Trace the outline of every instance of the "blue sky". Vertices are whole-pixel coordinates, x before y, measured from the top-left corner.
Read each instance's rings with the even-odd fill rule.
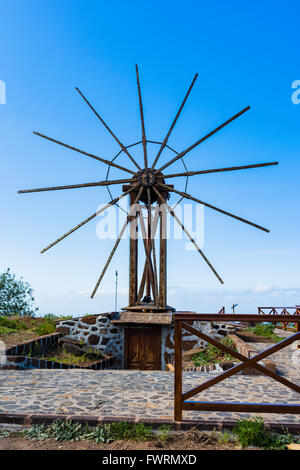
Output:
[[[168,303],[179,309],[216,313],[224,304],[228,312],[233,302],[238,304],[239,313],[255,313],[258,305],[294,305],[300,302],[299,264],[300,259],[299,236],[299,128],[300,106],[292,103],[292,82],[300,79],[299,62],[299,4],[295,2],[261,2],[137,1],[26,1],[1,2],[0,31],[1,55],[0,79],[6,83],[7,103],[0,106],[0,153],[1,195],[0,272],[9,267],[32,284],[41,312],[77,314],[112,310],[114,305],[114,273],[118,268],[120,285],[119,308],[127,303],[128,243],[123,240],[93,301],[89,295],[113,245],[113,240],[99,240],[96,236],[97,221],[92,221],[45,254],[39,254],[42,248],[92,213],[109,199],[105,188],[95,188],[17,195],[17,189],[79,183],[105,179],[106,165],[33,136],[32,131],[36,130],[106,158],[113,158],[119,148],[73,88],[78,86],[126,145],[139,140],[141,136],[134,64],[139,63],[148,139],[162,140],[195,73],[199,77],[170,140],[170,145],[180,151],[246,106],[252,106],[248,112],[187,155],[185,164],[192,170],[274,161],[280,161],[279,166],[239,172],[194,176],[189,183],[189,192],[203,200],[269,228],[271,232],[267,234],[211,210],[205,209],[204,243],[203,249],[226,283],[222,287],[194,251],[185,251],[185,240],[171,240],[168,249]],[[160,161],[165,162],[171,156],[166,152]],[[112,170],[112,178],[125,174]],[[173,180],[183,190],[183,180]],[[179,164],[169,168],[175,171],[181,169]],[[142,149],[136,155],[142,160]],[[120,163],[129,161],[123,156]]]

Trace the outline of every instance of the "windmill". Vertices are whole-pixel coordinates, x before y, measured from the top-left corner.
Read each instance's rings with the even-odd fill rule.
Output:
[[[87,152],[35,131],[35,135],[105,164],[108,168],[106,179],[102,181],[61,186],[21,190],[17,193],[28,193],[103,186],[108,188],[111,199],[108,203],[43,249],[41,253],[45,252],[93,219],[102,212],[115,205],[127,195],[130,199],[130,209],[116,241],[95,286],[91,296],[93,298],[116,251],[128,224],[130,228],[129,292],[129,304],[124,310],[148,312],[170,311],[175,310],[167,305],[167,268],[166,257],[167,251],[166,228],[166,216],[169,212],[197,250],[202,259],[220,282],[224,284],[222,279],[182,222],[168,203],[171,194],[179,195],[183,199],[187,199],[265,232],[270,231],[259,225],[204,201],[184,191],[180,191],[168,182],[177,177],[187,178],[193,176],[219,172],[228,172],[277,165],[279,162],[262,163],[195,171],[186,171],[179,173],[166,173],[167,168],[187,155],[202,143],[249,110],[249,105],[185,149],[179,152],[168,146],[168,141],[199,74],[195,75],[172,123],[162,143],[146,139],[144,116],[138,66],[135,65],[141,124],[141,141],[125,146],[98,113],[81,91],[77,88],[75,89],[120,147],[119,153],[111,160]],[[138,223],[142,234],[145,256],[144,267],[141,277],[138,272],[138,237],[136,236]],[[116,168],[126,173],[127,178],[112,180],[108,179],[110,168]],[[116,159],[121,153],[125,154],[134,166],[133,170],[117,163]],[[141,144],[143,152],[143,161],[139,163],[132,155],[131,148]],[[167,163],[160,166],[159,162],[162,152],[167,149],[175,154]],[[158,145],[158,151],[153,161],[149,162],[148,143]],[[109,189],[113,185],[122,185],[122,192],[118,197],[113,198]],[[159,230],[159,252],[157,257],[155,236]]]

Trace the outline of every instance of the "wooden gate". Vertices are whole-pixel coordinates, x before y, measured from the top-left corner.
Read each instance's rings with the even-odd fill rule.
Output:
[[[255,368],[264,374],[293,390],[300,393],[300,387],[288,380],[263,366],[258,362],[289,345],[296,340],[300,339],[300,332],[273,345],[268,349],[249,358],[224,345],[217,340],[192,327],[193,321],[201,321],[226,322],[230,321],[253,322],[271,322],[276,323],[280,321],[287,322],[295,322],[295,316],[291,315],[267,315],[215,314],[181,314],[175,314],[175,363],[174,386],[174,417],[175,421],[182,421],[182,410],[223,411],[246,412],[300,414],[300,405],[294,404],[245,403],[194,401],[188,401],[188,399],[219,383],[229,377],[249,367]],[[216,376],[186,392],[182,394],[182,331],[183,329],[204,340],[241,361],[241,362],[230,369]]]
[[[157,370],[161,369],[161,329],[156,327],[154,328],[125,328],[125,369],[152,370]]]

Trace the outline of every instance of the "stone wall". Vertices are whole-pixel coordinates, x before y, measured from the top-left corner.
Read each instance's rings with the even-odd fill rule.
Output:
[[[79,366],[71,364],[67,364],[59,362],[43,359],[34,358],[26,356],[6,356],[1,359],[0,365],[0,369],[17,370],[40,369],[85,369],[100,370],[109,369],[113,368],[113,358],[105,358],[95,362],[89,366]]]
[[[92,315],[76,319],[66,320],[59,323],[56,331],[99,350],[104,354],[113,356],[115,360],[115,368],[124,368],[124,326],[115,325],[111,323],[111,313],[104,313],[97,315]],[[172,363],[174,352],[174,330],[173,325],[161,327],[161,356],[162,360],[160,369],[165,370],[167,363]],[[231,325],[212,322],[193,322],[193,327],[202,331],[206,334],[217,339],[223,337],[235,328]],[[206,342],[186,331],[183,331],[183,351],[206,346]]]
[[[76,319],[66,320],[59,323],[56,329],[56,331],[71,338],[75,339],[87,345],[97,349],[104,355],[110,355],[114,357],[116,368],[123,368],[124,348],[124,329],[111,323],[111,313],[103,313],[96,315],[90,315]]]

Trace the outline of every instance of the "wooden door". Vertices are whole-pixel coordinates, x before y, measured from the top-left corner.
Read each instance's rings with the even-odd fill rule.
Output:
[[[125,330],[125,369],[152,370],[161,370],[161,332],[160,328],[129,328]]]

